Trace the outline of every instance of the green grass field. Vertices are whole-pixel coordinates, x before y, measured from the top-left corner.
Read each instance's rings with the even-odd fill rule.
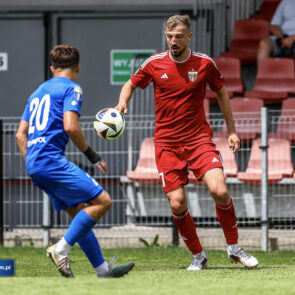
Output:
[[[295,294],[295,251],[281,251],[265,253],[258,251],[251,251],[259,260],[260,264],[257,269],[249,270],[245,269],[241,264],[232,264],[228,261],[225,251],[206,251],[209,261],[208,269],[198,272],[189,272],[185,270],[191,261],[191,255],[186,249],[178,248],[164,248],[160,247],[135,249],[112,249],[104,250],[105,258],[109,260],[115,254],[119,256],[119,263],[125,263],[131,261],[135,262],[136,266],[126,277],[118,279],[97,279],[91,265],[78,247],[74,247],[71,253],[72,269],[76,277],[75,279],[68,279],[60,276],[51,262],[45,255],[45,249],[28,247],[22,248],[6,248],[0,247],[0,259],[15,259],[16,271],[16,277],[0,277],[0,294],[18,295],[23,294],[29,295],[38,294],[60,294],[64,295],[71,294],[138,294],[142,295],[149,294],[179,294],[183,295],[188,294],[206,295],[215,294],[222,295],[241,294],[254,295],[278,294],[282,295]]]

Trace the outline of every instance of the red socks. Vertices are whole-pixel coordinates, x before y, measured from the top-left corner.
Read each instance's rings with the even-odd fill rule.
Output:
[[[176,214],[172,212],[173,219],[178,229],[179,234],[183,239],[188,248],[192,253],[194,255],[199,253],[203,250],[196,232],[195,224],[188,210],[186,211],[180,214]],[[222,228],[225,236],[226,241],[228,245],[237,244],[238,242],[238,228],[236,222],[236,218],[232,198],[230,202],[227,206],[217,205],[216,203],[216,211],[217,217]]]
[[[222,228],[226,239],[227,244],[229,245],[238,243],[238,228],[236,222],[236,218],[232,198],[229,204],[225,206],[219,205],[216,204],[216,211],[217,217]]]
[[[183,239],[188,248],[192,253],[194,255],[199,253],[202,251],[202,247],[199,241],[199,239],[196,232],[195,224],[188,210],[186,210],[186,211],[180,214],[176,214],[172,212],[173,218],[174,221],[178,229],[178,231],[180,235]]]

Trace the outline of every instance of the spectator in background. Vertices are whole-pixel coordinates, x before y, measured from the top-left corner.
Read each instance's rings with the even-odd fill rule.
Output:
[[[271,36],[260,41],[257,54],[257,59],[267,58],[272,56],[275,57],[285,57],[292,56],[295,52],[295,0],[283,0],[279,5],[272,19],[270,28]]]

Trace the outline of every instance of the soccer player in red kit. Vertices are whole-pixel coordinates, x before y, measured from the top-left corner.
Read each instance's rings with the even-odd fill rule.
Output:
[[[137,87],[145,89],[152,81],[154,85],[155,107],[156,115],[154,140],[156,156],[156,163],[164,191],[168,198],[175,223],[182,238],[193,255],[193,260],[187,270],[197,271],[207,266],[208,260],[203,250],[196,232],[195,224],[188,210],[184,187],[188,182],[188,168],[192,171],[197,179],[202,179],[207,186],[216,204],[217,217],[223,230],[227,244],[228,259],[238,262],[249,268],[256,267],[258,263],[257,259],[249,254],[238,245],[238,231],[233,202],[226,187],[222,161],[220,155],[211,139],[211,129],[206,120],[203,104],[206,92],[206,82],[217,94],[218,102],[226,123],[229,148],[235,153],[240,148],[240,142],[236,133],[228,94],[224,86],[223,80],[213,60],[207,55],[191,51],[188,46],[192,36],[190,29],[190,19],[187,15],[176,15],[169,18],[166,25],[166,37],[169,50],[152,56],[146,60],[135,74],[123,86],[120,95],[118,104],[116,108],[122,112],[127,113],[127,104],[131,98],[134,91]]]

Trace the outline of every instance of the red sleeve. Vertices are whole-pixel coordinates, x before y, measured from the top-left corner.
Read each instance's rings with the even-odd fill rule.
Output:
[[[208,80],[207,80],[211,90],[215,92],[221,89],[224,85],[224,80],[216,65],[211,61],[210,61],[208,65]]]
[[[147,66],[143,67],[145,68],[140,67],[131,77],[131,81],[134,85],[143,89],[147,87],[151,82],[152,81],[152,77],[150,73],[148,71]]]

